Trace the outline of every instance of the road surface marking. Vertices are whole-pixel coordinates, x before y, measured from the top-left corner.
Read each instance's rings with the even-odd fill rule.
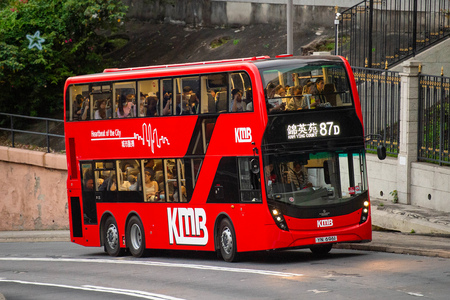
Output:
[[[253,274],[282,277],[296,277],[303,276],[303,274],[282,272],[265,270],[250,269],[240,268],[236,268],[213,266],[193,264],[186,264],[172,263],[148,261],[136,261],[119,259],[85,259],[63,258],[30,258],[10,257],[5,258],[0,258],[0,261],[29,261],[52,262],[89,263],[90,264],[94,263],[105,264],[115,264],[138,265],[162,267],[184,268],[191,269],[207,270],[228,272]]]
[[[14,283],[18,284],[31,285],[52,287],[78,290],[98,292],[125,295],[133,297],[155,300],[183,300],[185,299],[173,297],[165,295],[146,292],[145,291],[122,289],[112,288],[87,285],[79,286],[74,286],[59,284],[47,283],[37,282],[33,282],[18,280],[11,280],[0,278],[0,282]]]

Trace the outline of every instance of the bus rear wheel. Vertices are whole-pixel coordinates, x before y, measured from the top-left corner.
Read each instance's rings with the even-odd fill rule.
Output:
[[[232,224],[229,219],[223,219],[220,224],[219,231],[219,245],[220,253],[224,261],[228,262],[232,262],[237,261],[238,257],[236,243],[236,238],[234,229]]]
[[[144,256],[145,250],[145,234],[142,222],[138,217],[134,216],[128,221],[126,232],[127,241],[127,245],[130,252],[134,257],[140,257]]]
[[[325,244],[327,245],[323,245],[310,247],[310,249],[313,254],[320,255],[325,255],[329,253],[331,251],[333,244]]]
[[[115,257],[123,255],[125,250],[121,248],[120,247],[120,239],[119,232],[117,224],[115,220],[111,215],[110,217],[108,217],[105,223],[103,236],[104,238],[104,244],[106,252],[111,256]]]

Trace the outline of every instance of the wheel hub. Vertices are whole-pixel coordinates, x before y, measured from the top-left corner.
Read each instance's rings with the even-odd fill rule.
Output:
[[[131,244],[134,249],[138,249],[141,247],[142,241],[142,233],[139,226],[137,224],[133,224],[130,231],[130,240]]]
[[[109,246],[111,249],[115,249],[118,245],[118,241],[119,237],[118,236],[118,232],[117,227],[113,224],[112,224],[108,227],[106,235],[107,242]]]
[[[225,227],[222,232],[221,240],[222,248],[225,252],[226,254],[230,254],[232,250],[233,244],[232,234],[230,229],[227,227]]]

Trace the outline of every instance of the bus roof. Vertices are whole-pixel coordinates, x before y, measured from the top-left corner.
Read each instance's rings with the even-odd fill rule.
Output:
[[[253,57],[234,59],[218,60],[214,61],[198,62],[179,64],[162,65],[148,66],[141,67],[125,68],[116,68],[106,69],[103,71],[104,73],[115,72],[133,71],[140,70],[148,70],[162,68],[185,67],[202,65],[219,64],[236,62],[247,61],[254,61],[261,60],[270,59],[270,56],[256,56],[258,57]]]

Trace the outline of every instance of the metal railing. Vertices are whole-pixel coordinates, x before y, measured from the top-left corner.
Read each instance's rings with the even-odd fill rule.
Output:
[[[339,29],[339,54],[347,58],[352,66],[378,68],[385,68],[390,67],[426,49],[450,35],[450,1],[446,0],[366,0],[342,12],[342,17]]]
[[[0,113],[0,129],[3,133],[4,142],[8,142],[13,148],[19,145],[28,145],[30,149],[37,148],[46,148],[46,152],[64,151],[64,121],[57,119],[34,117],[4,113]]]
[[[366,141],[366,150],[375,151],[380,144],[384,144],[389,154],[396,156],[399,152],[400,108],[400,94],[401,86],[400,73],[391,71],[375,69],[352,67],[361,103],[364,123],[364,129],[366,135],[378,136],[380,138],[371,139]]]
[[[418,161],[438,163],[440,165],[450,165],[449,145],[450,137],[450,110],[449,106],[450,90],[450,77],[425,75],[420,75],[419,80],[419,112],[418,145]]]

